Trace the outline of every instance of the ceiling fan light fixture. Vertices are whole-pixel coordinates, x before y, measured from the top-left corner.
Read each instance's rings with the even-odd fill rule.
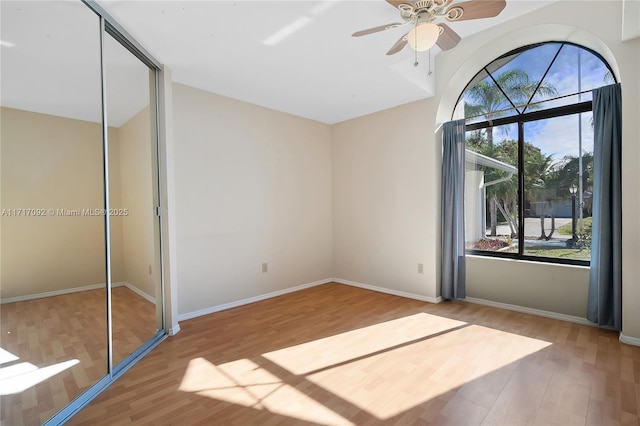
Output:
[[[422,52],[431,48],[436,42],[440,33],[440,28],[438,25],[428,22],[422,22],[424,23],[419,23],[411,29],[407,35],[407,42],[410,47],[417,51]]]

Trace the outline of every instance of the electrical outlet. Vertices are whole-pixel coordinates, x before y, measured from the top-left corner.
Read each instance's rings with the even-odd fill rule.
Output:
[[[263,273],[267,273],[268,271],[268,265],[265,261],[265,263],[262,263],[262,271]]]
[[[422,263],[418,263],[417,270],[417,271],[419,274],[423,274],[424,272],[424,265]]]

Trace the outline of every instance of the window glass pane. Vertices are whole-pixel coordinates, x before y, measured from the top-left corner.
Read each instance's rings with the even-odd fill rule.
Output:
[[[566,259],[590,260],[591,226],[591,199],[593,188],[593,134],[591,112],[537,121],[524,124],[525,152],[524,165],[524,175],[525,195],[524,202],[525,228],[524,255]]]
[[[455,117],[465,115],[467,126],[501,118],[500,123],[510,124],[466,132],[465,226],[467,250],[475,252],[499,252],[530,259],[537,258],[569,263],[588,263],[590,259],[593,176],[593,121],[591,112],[534,121],[531,112],[592,101],[592,89],[615,83],[615,79],[605,62],[593,52],[573,44],[552,42],[530,46],[510,52],[487,65],[468,83],[455,109]],[[517,167],[521,164],[523,168],[520,183]],[[519,229],[518,215],[522,215],[523,228]],[[517,131],[519,122],[523,129],[519,136]]]
[[[563,106],[591,100],[590,90],[616,82],[605,63],[597,56],[591,52],[578,46],[553,42],[535,46],[527,50],[505,55],[488,64],[467,86],[456,108],[456,118],[464,110],[464,116],[468,118],[467,123],[471,123],[516,115],[520,113]],[[530,107],[523,108],[535,91]],[[513,109],[514,104],[519,110]]]
[[[544,81],[544,86],[536,92],[533,102],[537,104],[527,110],[546,109],[591,100],[591,93],[584,93],[580,95],[565,97],[566,96],[591,90],[614,82],[612,75],[601,59],[585,49],[572,45],[564,45]],[[547,102],[539,103],[548,99],[553,99],[558,97],[562,98]]]
[[[515,114],[511,104],[488,74],[484,71],[473,80],[477,83],[468,86],[459,102],[464,104],[464,115],[471,118],[467,123],[486,121]]]
[[[466,246],[468,250],[494,251],[507,252],[517,248],[518,220],[518,189],[517,160],[518,156],[517,125],[509,125],[467,132],[466,138],[465,197],[465,224]]]
[[[548,78],[541,81],[552,62],[555,56],[560,49],[562,45],[558,43],[548,43],[525,51],[516,55],[512,56],[510,61],[506,63],[500,68],[492,72],[492,74],[504,92],[518,108],[521,113],[525,109],[521,106],[525,105],[533,95],[537,88],[537,93],[549,94],[553,96],[553,88],[549,87]]]

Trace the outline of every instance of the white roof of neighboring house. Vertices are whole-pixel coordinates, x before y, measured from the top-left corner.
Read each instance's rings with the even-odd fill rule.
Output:
[[[465,161],[476,165],[480,165],[504,171],[510,173],[514,174],[518,171],[517,167],[510,165],[495,159],[479,153],[472,151],[468,149],[465,149]]]

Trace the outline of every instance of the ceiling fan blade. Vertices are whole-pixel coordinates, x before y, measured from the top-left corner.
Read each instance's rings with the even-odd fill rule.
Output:
[[[405,34],[396,42],[386,54],[387,55],[392,55],[397,53],[400,51],[407,45],[406,34]]]
[[[353,37],[358,37],[386,30],[400,26],[405,24],[403,23],[392,23],[390,24],[383,25],[359,31],[358,31],[352,34]]]
[[[445,12],[447,21],[460,21],[484,18],[493,17],[497,16],[506,6],[506,0],[471,0],[454,4]]]
[[[405,4],[410,6],[413,10],[415,7],[415,5],[409,0],[386,0],[387,2],[395,8],[398,9],[401,4]]]
[[[443,23],[437,25],[442,28],[442,30],[436,42],[440,49],[444,51],[454,48],[460,42],[461,38],[456,32],[447,25]]]

